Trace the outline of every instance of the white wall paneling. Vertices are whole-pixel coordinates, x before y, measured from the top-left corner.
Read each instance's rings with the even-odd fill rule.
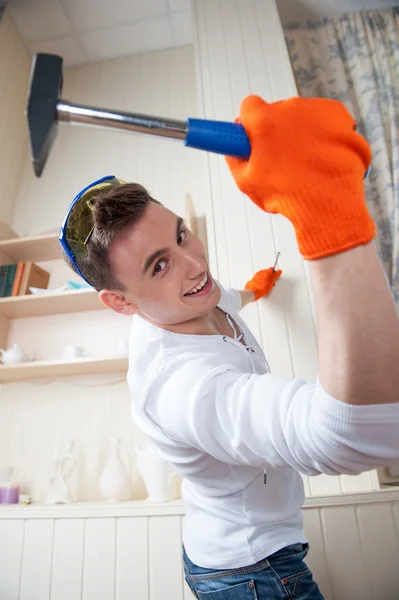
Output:
[[[146,598],[148,590],[149,570],[150,567],[148,559],[149,555],[149,546],[148,531],[149,519],[146,517],[133,517],[129,518],[118,518],[116,524],[116,552],[117,556],[115,576],[115,595],[117,600],[131,600],[133,589],[136,599]]]
[[[0,507],[0,596],[2,600],[34,599],[67,600],[127,600],[134,597],[140,600],[189,600],[192,596],[184,581],[181,553],[181,537],[184,509],[181,502],[152,505],[144,502],[109,505],[99,503],[52,507]],[[327,600],[396,600],[399,586],[399,494],[398,489],[379,493],[308,499],[303,512],[305,532],[312,545],[307,561]]]
[[[83,576],[82,597],[86,600],[108,600],[114,596],[115,582],[115,574],[116,546],[115,542],[116,524],[116,520],[112,518],[104,519],[96,518],[86,520],[85,527],[85,537],[83,567]]]
[[[364,573],[367,571],[363,553],[368,550],[361,545],[359,526],[357,522],[355,506],[347,505],[321,510],[321,519],[323,527],[325,544],[328,552],[328,557],[330,561],[331,575],[333,581],[334,595],[338,598],[355,598],[357,593],[359,598],[371,600],[369,585],[369,578],[364,578]],[[340,577],[342,570],[346,568],[349,563],[351,567],[351,578]],[[338,532],[336,527],[339,522],[339,545],[336,541]],[[372,546],[373,541],[369,540]]]
[[[308,536],[311,536],[312,546],[308,556],[307,563],[317,580],[319,586],[326,598],[333,598],[333,593],[331,569],[328,567],[327,558],[327,552],[321,519],[320,510],[307,510],[303,512],[303,520],[304,528]]]
[[[21,571],[19,598],[21,600],[31,600],[32,598],[48,598],[50,593],[51,570],[53,549],[54,520],[26,520],[25,525]]]
[[[25,519],[12,520],[0,519],[0,597],[9,600],[19,600],[20,578],[24,540]]]
[[[149,600],[157,600],[161,598],[182,598],[183,594],[183,579],[182,556],[181,529],[181,517],[175,516],[151,518],[149,522],[148,536],[150,552],[149,565],[149,587],[150,589]]]
[[[394,504],[383,504],[380,506],[373,504],[363,506],[361,511],[355,506],[355,517],[357,521],[360,534],[360,541],[365,569],[370,571],[374,568],[372,552],[370,552],[370,548],[378,549],[380,564],[373,577],[370,579],[369,586],[372,598],[378,597],[379,590],[383,589],[384,581],[395,573],[393,577],[398,589],[399,587],[399,576],[396,572],[398,563],[399,541],[398,530],[395,526],[395,521],[393,512],[394,508]]]
[[[299,254],[292,226],[285,218],[265,214],[238,191],[223,159],[210,154],[207,158],[211,188],[211,203],[207,216],[210,247],[214,249],[220,280],[225,284],[240,288],[257,270],[273,265],[277,251],[281,252],[279,264],[283,271],[283,275],[270,297],[246,308],[242,314],[265,349],[273,373],[282,376],[314,379],[317,373],[317,349],[315,323],[310,287],[304,263]],[[295,83],[280,21],[274,0],[194,0],[194,26],[199,104],[202,117],[232,121],[239,113],[240,102],[252,92],[270,102],[296,95]],[[372,476],[367,474],[359,477],[335,478],[322,475],[306,482],[306,492],[310,495],[340,494],[344,492],[367,491],[374,489]]]
[[[54,532],[51,579],[51,591],[50,600],[76,600],[81,597],[82,583],[82,571],[85,534],[85,521],[82,519],[75,519],[56,519],[54,522]]]

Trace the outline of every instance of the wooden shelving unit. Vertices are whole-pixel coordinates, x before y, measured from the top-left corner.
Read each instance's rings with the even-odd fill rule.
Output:
[[[0,298],[0,347],[6,347],[10,320],[99,310],[106,308],[99,300],[97,291],[90,289],[82,289],[56,293],[49,293]],[[99,374],[122,372],[126,372],[128,367],[128,358],[123,356],[115,357],[93,357],[81,358],[71,361],[50,360],[46,361],[35,361],[10,365],[0,364],[0,383],[24,381],[49,378],[53,379],[70,375]],[[5,223],[0,223],[0,264],[7,264],[20,261],[32,261],[37,262],[59,260],[61,255],[57,232],[40,236],[20,238]]]
[[[102,374],[120,372],[127,372],[128,366],[128,357],[103,357],[99,358],[93,357],[77,359],[73,361],[35,361],[10,365],[0,364],[0,383],[3,383],[48,378],[55,378],[73,375],[92,374]]]

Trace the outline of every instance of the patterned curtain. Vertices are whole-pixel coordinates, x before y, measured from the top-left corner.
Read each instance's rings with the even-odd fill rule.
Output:
[[[358,121],[360,131],[370,143],[373,154],[372,168],[366,183],[367,196],[369,207],[378,228],[377,245],[399,309],[399,7],[386,10],[373,10],[347,14],[337,18],[325,18],[285,27],[285,35],[299,94],[308,97],[320,96],[338,99],[343,102]]]

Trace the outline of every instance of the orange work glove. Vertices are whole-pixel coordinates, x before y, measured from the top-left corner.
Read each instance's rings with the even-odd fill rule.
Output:
[[[245,288],[247,290],[251,290],[255,295],[255,300],[258,300],[264,296],[268,295],[274,286],[278,278],[282,275],[282,271],[280,270],[275,271],[272,267],[264,270],[259,271],[255,274],[251,280],[246,283]]]
[[[354,130],[356,123],[342,103],[334,100],[319,98],[294,98],[269,104],[256,96],[249,96],[242,103],[239,119],[246,130],[251,146],[251,155],[248,161],[229,157],[226,160],[239,189],[266,212],[281,214],[288,218],[294,226],[300,251],[304,258],[310,260],[341,252],[370,241],[375,235],[375,225],[368,211],[365,201],[363,179],[371,160],[371,151],[365,139]]]

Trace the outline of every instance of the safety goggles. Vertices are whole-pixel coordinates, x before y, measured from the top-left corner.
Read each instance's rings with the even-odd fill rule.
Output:
[[[66,214],[63,224],[60,229],[59,240],[66,254],[80,276],[88,283],[89,283],[82,274],[76,262],[76,258],[82,258],[87,256],[87,244],[94,230],[94,226],[92,214],[93,208],[92,200],[101,191],[107,188],[118,187],[127,183],[111,175],[102,178],[92,183],[83,189],[73,200]]]

